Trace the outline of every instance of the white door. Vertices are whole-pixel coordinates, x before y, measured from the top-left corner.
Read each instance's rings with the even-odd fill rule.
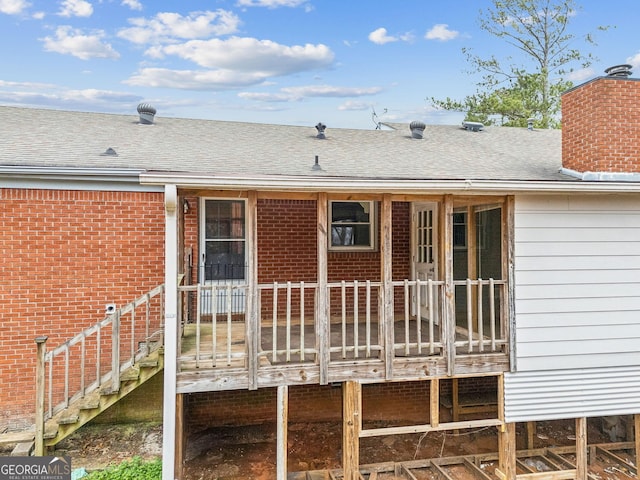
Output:
[[[437,276],[436,262],[437,258],[437,205],[433,203],[414,203],[412,207],[412,274],[414,280],[426,281],[430,279],[435,280]],[[429,319],[429,310],[433,307],[429,303],[429,294],[427,285],[421,285],[419,289],[414,289],[412,296],[412,313],[423,319]],[[434,321],[438,322],[436,302],[435,287],[432,296],[433,303]]]
[[[205,285],[216,285],[216,298],[211,298],[211,289],[203,292],[201,309],[203,314],[218,313],[243,313],[245,309],[245,290],[241,287],[246,284],[247,267],[246,258],[246,227],[245,200],[236,200],[208,198],[202,198],[201,202],[200,229],[200,281]]]

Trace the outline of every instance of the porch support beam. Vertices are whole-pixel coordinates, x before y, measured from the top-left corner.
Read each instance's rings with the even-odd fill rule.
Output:
[[[430,424],[432,428],[437,428],[439,425],[439,416],[440,418],[439,409],[439,378],[431,378],[429,387],[430,397]]]
[[[183,471],[186,442],[185,414],[184,409],[184,404],[185,394],[176,394],[176,431],[175,454],[176,455],[175,462],[175,477],[181,479],[183,476]]]
[[[247,212],[247,245],[249,246],[248,263],[248,285],[245,328],[248,365],[248,370],[249,390],[254,390],[258,388],[258,347],[260,332],[260,320],[258,317],[258,292],[257,269],[257,191],[248,191]]]
[[[447,370],[449,376],[453,376],[455,368],[455,293],[453,281],[453,195],[445,195],[443,203],[441,224],[443,227],[442,242],[444,253],[444,267],[445,295],[443,309],[443,334],[445,345],[445,353],[447,360]]]
[[[318,286],[316,311],[315,315],[316,321],[317,342],[320,380],[319,382],[322,386],[328,384],[328,370],[330,358],[330,333],[328,303],[328,220],[327,212],[328,204],[327,194],[322,192],[317,194],[317,280]]]
[[[277,480],[287,480],[287,467],[288,449],[287,445],[288,439],[288,385],[283,385],[277,387],[277,461],[276,466]]]
[[[516,480],[516,423],[507,423],[499,427],[498,436],[498,444],[499,466],[496,472],[497,476],[503,480]]]
[[[393,377],[394,339],[394,312],[392,276],[392,206],[391,197],[388,193],[382,196],[380,220],[381,219],[380,237],[381,244],[380,248],[381,254],[381,276],[383,292],[383,310],[385,349],[385,378],[390,381]]]
[[[586,417],[581,417],[575,419],[576,447],[576,480],[587,480],[588,465],[587,456],[587,421]]]
[[[343,383],[343,473],[343,480],[360,480],[359,467],[359,442],[361,427],[361,384],[356,381],[348,381]]]
[[[503,306],[502,310],[506,312],[507,318],[507,322],[501,322],[505,331],[500,331],[502,338],[509,338],[509,351],[510,371],[515,372],[517,368],[515,349],[516,342],[515,331],[515,267],[514,263],[515,253],[515,196],[509,195],[506,200],[505,210],[506,235],[503,235],[506,255],[506,272],[503,271],[503,278],[508,278],[506,299],[503,299]]]
[[[163,440],[162,455],[163,461],[162,480],[172,480],[176,479],[175,464],[175,452],[176,432],[177,359],[178,327],[177,323],[178,255],[177,189],[176,185],[168,184],[165,187],[165,301],[164,310],[165,314],[164,353],[165,357],[164,370],[163,405]]]
[[[637,466],[640,458],[640,414],[633,414],[634,424],[634,428],[635,448],[635,452],[636,464]]]

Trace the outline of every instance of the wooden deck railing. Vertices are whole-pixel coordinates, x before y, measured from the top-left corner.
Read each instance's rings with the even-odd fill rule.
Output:
[[[313,282],[277,282],[257,285],[259,324],[255,330],[258,334],[258,352],[249,352],[246,340],[247,320],[243,310],[238,310],[238,298],[248,298],[247,284],[179,286],[179,301],[182,320],[180,343],[180,364],[183,371],[190,368],[245,367],[249,356],[256,355],[260,368],[270,365],[319,363],[321,339],[317,338],[320,322],[327,322],[329,363],[384,358],[384,350],[391,347],[394,357],[444,356],[449,349],[449,359],[462,354],[505,353],[508,340],[506,306],[507,283],[502,280],[469,279],[452,284],[453,297],[447,299],[445,282],[440,280],[404,280],[392,282],[394,318],[383,318],[383,286],[381,281],[342,281],[327,283],[327,312],[318,312],[318,284]],[[458,305],[458,318],[445,319],[447,300]],[[385,346],[385,329],[393,329],[393,343]],[[455,299],[455,292],[467,298]]]
[[[507,298],[506,281],[491,279],[487,280],[479,279],[475,280],[467,279],[463,281],[454,281],[454,287],[464,287],[466,302],[464,318],[457,318],[456,325],[456,337],[455,346],[466,353],[479,353],[503,351],[507,344],[506,298]]]
[[[120,384],[120,374],[153,350],[160,347],[163,341],[164,297],[164,285],[160,285],[109,315],[53,349],[46,351],[46,337],[38,337],[37,390],[36,394],[41,416],[35,423],[43,422],[69,406],[72,402],[109,383],[116,392]]]

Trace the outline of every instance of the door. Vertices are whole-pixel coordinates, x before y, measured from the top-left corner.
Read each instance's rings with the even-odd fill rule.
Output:
[[[414,280],[426,281],[430,279],[435,280],[437,276],[436,260],[437,256],[437,205],[433,203],[414,203],[412,207],[412,275]],[[428,285],[421,285],[419,289],[414,289],[412,296],[412,313],[422,319],[429,319],[429,310],[433,308],[435,322],[438,323],[436,292],[434,288],[433,297],[433,305],[429,305]]]
[[[201,199],[200,233],[200,281],[204,284],[216,284],[216,298],[211,298],[211,291],[204,291],[202,306],[203,313],[228,313],[230,307],[232,313],[243,313],[245,309],[245,290],[232,287],[245,284],[247,276],[246,249],[246,231],[245,200],[214,199]]]

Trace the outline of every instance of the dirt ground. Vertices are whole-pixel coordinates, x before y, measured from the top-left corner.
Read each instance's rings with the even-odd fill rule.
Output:
[[[276,424],[262,424],[245,427],[229,427],[204,430],[190,435],[186,455],[185,480],[217,479],[222,480],[271,480],[275,478],[276,451]],[[71,455],[73,468],[98,469],[137,456],[147,459],[160,458],[162,445],[162,427],[156,424],[99,425],[88,425],[57,446],[55,455]],[[481,453],[497,452],[497,437],[495,427],[460,431],[458,435],[451,432],[438,432],[361,439],[360,457],[362,465],[384,462],[434,458]],[[337,422],[321,423],[294,423],[289,425],[288,434],[289,455],[288,460],[288,472],[341,468],[341,424]],[[535,447],[575,445],[574,421],[558,422],[542,422],[538,423]],[[610,441],[602,432],[597,422],[589,421],[588,443],[602,443]],[[525,448],[526,431],[519,426],[517,431],[518,449]],[[625,476],[609,476],[602,479],[630,478]],[[381,427],[386,425],[379,423],[368,427]]]

